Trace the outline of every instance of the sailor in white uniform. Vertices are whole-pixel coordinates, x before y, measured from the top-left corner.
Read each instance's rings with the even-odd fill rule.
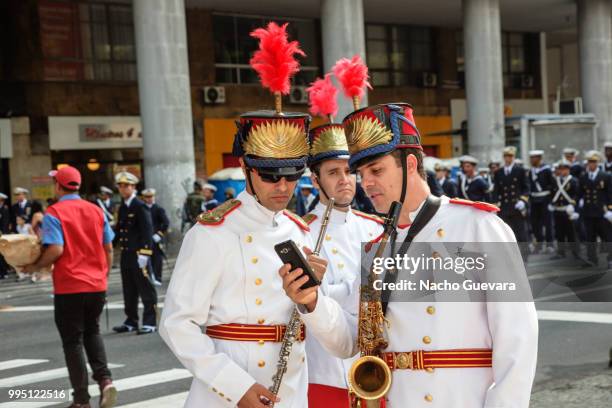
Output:
[[[469,408],[475,407],[500,408],[527,408],[536,366],[538,329],[536,312],[532,302],[396,302],[390,301],[386,314],[389,325],[385,332],[389,343],[381,355],[392,370],[393,379],[386,403],[388,408],[414,407]],[[420,138],[412,117],[412,108],[406,104],[388,104],[362,109],[345,118],[344,123],[351,155],[350,164],[360,172],[364,189],[379,212],[388,211],[393,201],[403,202],[398,224],[410,224],[432,199],[423,172]],[[414,238],[415,242],[516,242],[512,232],[495,214],[496,207],[490,204],[441,198],[437,211]],[[356,320],[320,289],[299,290],[292,282],[297,273],[284,266],[279,271],[288,295],[298,304],[310,336],[315,336],[326,349],[340,357],[348,357],[356,354]],[[399,228],[397,242],[401,242],[412,227]],[[525,279],[523,268],[517,268],[516,280]],[[519,257],[515,244],[510,246],[515,259]]]
[[[356,176],[351,172],[348,164],[349,154],[342,125],[330,123],[311,129],[310,134],[311,149],[309,163],[312,181],[320,193],[320,200],[312,211],[304,216],[304,220],[309,223],[311,236],[315,243],[319,236],[325,211],[331,197],[335,200],[327,226],[320,255],[328,260],[328,267],[322,282],[323,291],[349,313],[356,316],[358,312],[358,289],[361,245],[377,237],[382,233],[382,220],[376,216],[353,210],[351,206],[356,190]],[[347,408],[348,404],[348,391],[347,374],[353,359],[344,360],[333,356],[322,347],[314,337],[309,336],[306,341],[306,345],[309,373],[309,407]]]
[[[211,211],[201,215],[184,239],[169,286],[160,325],[160,334],[179,360],[195,376],[185,407],[265,407],[263,399],[274,400],[275,396],[268,391],[277,368],[280,346],[285,326],[295,306],[282,290],[282,283],[277,273],[282,264],[273,246],[290,238],[300,247],[313,248],[307,225],[301,218],[285,210],[299,179],[305,170],[308,151],[307,133],[309,118],[306,114],[285,112],[282,117],[268,110],[242,115],[234,146],[247,180],[247,190]],[[275,406],[279,408],[298,408],[307,406],[307,364],[302,334],[293,347]],[[310,255],[309,261],[317,273],[324,274],[326,261]],[[276,144],[269,142],[282,140]]]

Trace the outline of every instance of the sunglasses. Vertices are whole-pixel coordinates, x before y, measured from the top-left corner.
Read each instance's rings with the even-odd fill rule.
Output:
[[[299,180],[303,176],[303,171],[295,173],[287,174],[283,174],[263,172],[259,170],[251,168],[253,170],[259,175],[263,182],[270,183],[277,183],[283,178],[285,178],[287,182],[294,182]]]

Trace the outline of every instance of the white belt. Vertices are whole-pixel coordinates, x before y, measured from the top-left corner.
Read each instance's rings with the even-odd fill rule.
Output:
[[[533,197],[544,197],[549,195],[550,193],[550,191],[548,190],[543,190],[545,191],[537,192],[532,192],[531,195]]]
[[[556,211],[567,211],[565,210],[569,207],[567,205],[565,206],[555,206],[554,209]]]

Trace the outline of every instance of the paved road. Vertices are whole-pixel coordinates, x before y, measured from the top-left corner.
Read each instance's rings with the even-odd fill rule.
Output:
[[[541,293],[549,301],[537,304],[540,320],[540,337],[537,375],[532,397],[532,407],[539,408],[612,407],[612,369],[608,369],[609,355],[612,344],[612,303],[550,303],[554,300],[566,301],[556,286],[553,290],[547,282],[548,290]],[[0,408],[16,406],[18,408],[69,405],[55,402],[14,403],[8,400],[8,389],[67,389],[69,385],[58,335],[53,322],[51,285],[47,282],[32,284],[26,282],[0,281],[0,326],[2,334],[0,342]],[[119,406],[140,407],[181,407],[190,383],[190,375],[178,362],[166,347],[158,335],[114,334],[107,330],[103,315],[102,324],[105,343],[114,378],[119,390]],[[548,261],[546,256],[531,257],[529,270],[532,280],[554,275],[554,283],[561,287],[568,280],[591,275],[591,271],[586,271],[571,265]],[[111,327],[123,320],[120,278],[117,270],[112,271],[109,287],[109,323]],[[607,283],[598,282],[594,285],[605,291]],[[160,293],[160,302],[164,301],[165,284]]]

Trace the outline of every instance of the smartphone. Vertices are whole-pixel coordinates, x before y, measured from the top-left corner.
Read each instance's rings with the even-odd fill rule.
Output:
[[[288,240],[275,245],[274,249],[284,264],[290,264],[292,271],[300,267],[309,278],[309,280],[302,285],[300,289],[306,289],[310,287],[317,286],[321,284],[320,280],[316,278],[315,274],[297,246],[292,240]]]

